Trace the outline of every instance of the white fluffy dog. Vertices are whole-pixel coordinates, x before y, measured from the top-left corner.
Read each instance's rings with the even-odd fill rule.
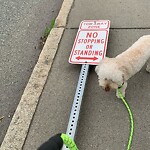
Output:
[[[146,69],[149,73],[150,71],[150,35],[146,35],[144,36],[143,36],[137,41],[129,48],[124,52],[114,58],[107,58],[107,57],[100,61],[99,65],[97,66],[96,66],[95,70],[98,76],[99,84],[105,91],[110,91],[111,89],[115,89],[117,90],[120,85],[123,85],[121,89],[121,91],[124,97],[125,97],[125,91],[127,87],[127,80],[139,71],[147,61],[148,59],[148,64]],[[116,95],[119,99],[119,96],[117,92],[116,91]]]

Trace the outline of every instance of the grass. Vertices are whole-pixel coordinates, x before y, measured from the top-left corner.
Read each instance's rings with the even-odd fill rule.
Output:
[[[47,38],[50,32],[51,31],[55,24],[55,19],[52,19],[52,20],[49,27],[46,27],[44,33],[44,38]]]
[[[39,46],[40,49],[42,50],[43,47],[49,34],[52,29],[53,28],[54,28],[55,23],[55,19],[52,19],[51,24],[50,22],[50,26],[47,26],[44,31],[43,36],[40,37]]]

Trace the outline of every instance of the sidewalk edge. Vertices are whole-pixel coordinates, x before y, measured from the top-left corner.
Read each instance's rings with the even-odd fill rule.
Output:
[[[64,1],[58,15],[55,22],[56,23],[56,27],[58,28],[61,27],[65,27],[67,23],[68,15],[69,14],[75,0],[64,0]]]
[[[31,121],[36,109],[37,103],[38,105],[39,98],[42,92],[48,76],[49,71],[51,67],[60,41],[64,30],[63,28],[53,28],[50,34],[47,39],[46,43],[41,53],[38,61],[33,71],[26,87],[20,101],[14,114],[11,122],[8,129],[3,141],[0,149],[3,150],[11,150],[9,149],[16,150],[21,150],[28,132]]]

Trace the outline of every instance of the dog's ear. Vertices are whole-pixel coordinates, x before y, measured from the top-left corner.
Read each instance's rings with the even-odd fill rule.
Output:
[[[102,60],[101,59],[99,63],[95,68],[95,72],[98,73],[98,71],[103,61],[103,59]],[[105,57],[104,59],[110,59],[109,58],[109,57]]]

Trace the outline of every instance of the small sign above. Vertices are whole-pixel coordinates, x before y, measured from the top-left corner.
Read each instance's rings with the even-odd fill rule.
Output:
[[[101,59],[102,59],[105,57],[107,46],[108,37],[109,33],[110,21],[108,20],[86,20],[82,22],[81,21],[80,25],[72,50],[69,60],[70,63],[75,64],[86,64],[97,65]]]
[[[80,30],[85,30],[83,29],[91,30],[95,29],[93,30],[97,29],[96,30],[102,29],[106,29],[110,28],[110,21],[106,20],[86,20],[80,23]]]

